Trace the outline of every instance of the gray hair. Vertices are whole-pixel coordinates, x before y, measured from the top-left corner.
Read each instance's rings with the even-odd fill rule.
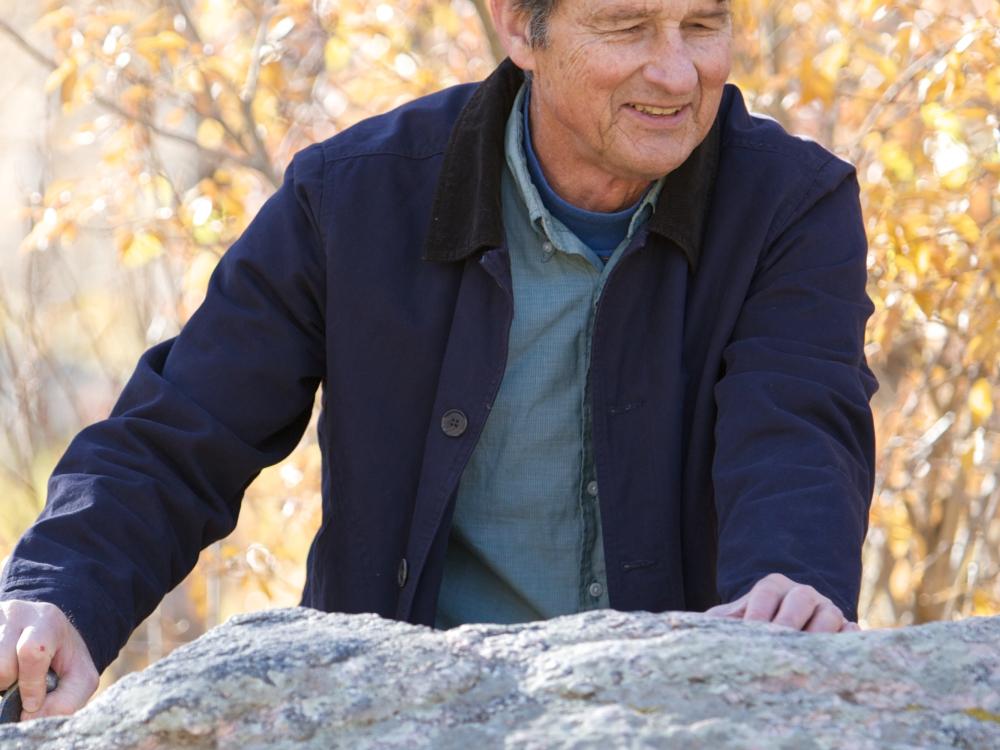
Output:
[[[544,48],[547,43],[548,20],[558,0],[515,0],[515,6],[518,11],[527,15],[529,22],[529,42],[532,47]]]

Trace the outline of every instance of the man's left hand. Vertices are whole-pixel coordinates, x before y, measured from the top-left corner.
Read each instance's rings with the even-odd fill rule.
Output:
[[[811,586],[800,584],[778,573],[773,573],[758,581],[751,590],[737,600],[707,609],[706,614],[737,619],[770,622],[806,632],[829,633],[859,631],[860,627],[856,623],[848,621],[837,606]]]

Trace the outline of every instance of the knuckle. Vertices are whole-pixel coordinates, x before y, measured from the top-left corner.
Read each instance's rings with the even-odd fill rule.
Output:
[[[65,616],[59,608],[51,603],[41,602],[36,605],[35,612],[36,620],[39,624],[47,627],[54,628],[61,627],[65,620]]]
[[[24,643],[18,651],[18,659],[23,668],[34,668],[35,666],[47,663],[48,659],[45,652],[40,650],[37,644],[29,641]]]
[[[816,590],[811,586],[804,584],[794,584],[789,591],[788,596],[793,596],[797,599],[808,600],[817,600],[821,598]]]

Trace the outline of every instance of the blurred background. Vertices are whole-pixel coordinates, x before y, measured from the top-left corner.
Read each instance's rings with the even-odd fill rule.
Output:
[[[72,436],[84,425],[106,416],[141,351],[174,334],[199,304],[216,261],[276,187],[293,153],[362,119],[444,86],[483,79],[502,55],[486,16],[486,0],[114,0],[28,3],[0,2],[0,287],[0,561],[44,504],[47,477]],[[860,611],[864,627],[887,627],[1000,613],[1000,187],[1000,4],[995,0],[736,0],[734,80],[753,107],[857,164],[870,244],[870,293],[877,310],[869,327],[867,353],[882,386],[875,399],[879,453]],[[196,570],[136,632],[104,683],[149,663],[239,611],[297,604],[304,578],[304,559],[320,513],[319,454],[312,428],[288,460],[264,472],[249,489],[237,532],[205,551]]]

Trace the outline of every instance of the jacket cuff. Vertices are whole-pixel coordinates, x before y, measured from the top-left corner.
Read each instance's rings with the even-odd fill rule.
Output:
[[[131,629],[103,591],[96,587],[83,585],[67,586],[64,581],[32,577],[11,577],[5,576],[0,584],[0,601],[15,600],[49,603],[60,609],[84,640],[98,673],[103,673],[115,659],[129,636]]]

